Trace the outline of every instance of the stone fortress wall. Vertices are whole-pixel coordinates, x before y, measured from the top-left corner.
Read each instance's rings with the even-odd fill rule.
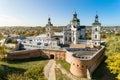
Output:
[[[7,53],[7,57],[9,60],[22,59],[29,58],[38,57],[42,57],[48,59],[63,60],[64,60],[69,63],[70,63],[70,71],[73,75],[83,77],[87,78],[85,77],[89,76],[87,74],[87,69],[91,75],[93,72],[98,66],[103,59],[104,55],[105,47],[104,47],[102,48],[95,53],[97,54],[92,57],[94,58],[88,59],[85,60],[85,59],[82,60],[73,56],[73,53],[66,51],[60,51],[56,50],[58,51],[52,50],[43,50],[45,49],[41,50],[40,49],[28,50],[17,51],[9,52]]]
[[[81,60],[78,58],[73,57],[72,54],[72,53],[67,52],[66,56],[66,60],[69,64],[70,62],[71,67],[70,65],[70,72],[75,75],[78,76],[83,77],[87,77],[87,69],[91,75],[94,71],[102,61],[104,57],[104,55],[105,47],[103,47],[98,51],[97,50],[96,55],[92,56],[94,57],[90,59],[85,59]]]
[[[53,59],[56,59],[56,60],[65,60],[65,56],[67,55],[65,54],[66,52],[65,51],[45,50],[44,49],[22,50],[22,51],[12,51],[7,53],[7,58],[8,60],[16,60],[17,59],[35,58],[35,57],[42,57],[46,59],[51,59],[51,56]],[[53,56],[53,57],[52,57]]]

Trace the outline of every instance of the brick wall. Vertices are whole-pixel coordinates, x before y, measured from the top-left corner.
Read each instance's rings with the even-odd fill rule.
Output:
[[[89,60],[81,60],[72,56],[72,53],[67,52],[66,55],[66,61],[71,64],[70,68],[70,72],[74,75],[82,77],[87,77],[87,68],[90,72],[90,74],[92,74],[94,70],[98,67],[102,60],[103,60],[104,54],[105,49],[103,48],[100,52],[91,59]]]
[[[37,50],[28,50],[18,51],[8,52],[7,54],[7,58],[8,60],[21,59],[30,58],[35,57],[39,57],[41,54],[41,50],[39,49],[35,49]]]
[[[9,52],[7,53],[7,57],[9,60],[20,59],[30,58],[35,57],[40,57],[40,56],[45,58],[48,59],[50,58],[50,55],[54,55],[54,59],[59,60],[65,60],[65,51],[59,51],[49,50],[45,50],[36,49],[32,50],[28,50],[16,51]]]

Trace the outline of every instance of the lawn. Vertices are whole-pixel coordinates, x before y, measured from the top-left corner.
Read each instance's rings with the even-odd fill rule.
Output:
[[[61,64],[63,68],[65,68],[69,73],[70,71],[70,64],[67,62],[63,60],[57,60],[56,62],[57,64]]]
[[[0,71],[3,71],[1,72],[0,73],[0,80],[2,79],[7,80],[6,77],[7,76],[11,74],[18,73],[23,75],[24,73],[25,72],[30,69],[37,66],[38,65],[46,66],[45,65],[47,64],[48,60],[43,60],[40,58],[32,58],[30,59],[19,60],[13,61],[0,61]]]

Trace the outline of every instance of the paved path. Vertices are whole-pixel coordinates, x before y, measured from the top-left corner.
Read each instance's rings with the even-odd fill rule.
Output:
[[[56,80],[55,71],[55,61],[53,60],[49,60],[48,64],[44,67],[44,73],[45,77],[49,80]]]

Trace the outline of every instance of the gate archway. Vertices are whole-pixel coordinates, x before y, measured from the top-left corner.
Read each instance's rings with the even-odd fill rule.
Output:
[[[54,59],[54,55],[52,54],[50,54],[50,59]]]

